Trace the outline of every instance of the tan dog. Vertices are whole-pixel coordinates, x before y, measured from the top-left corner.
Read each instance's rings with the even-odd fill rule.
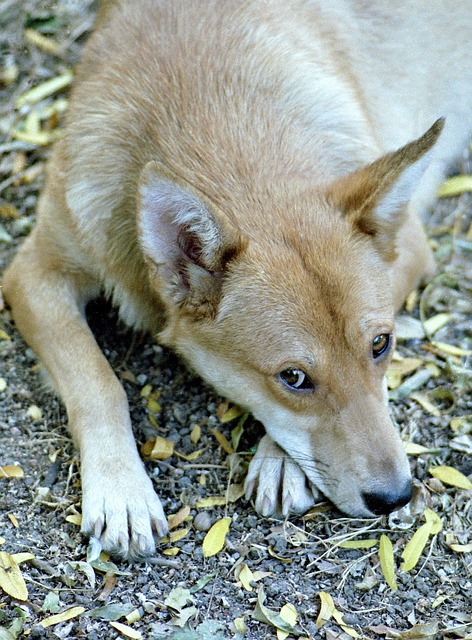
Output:
[[[133,438],[125,393],[84,321],[84,304],[102,292],[113,300],[128,325],[155,333],[163,344],[171,346],[222,394],[252,411],[268,430],[251,465],[245,487],[261,513],[304,511],[314,502],[317,487],[346,513],[361,517],[387,513],[407,503],[412,491],[408,461],[388,413],[385,374],[394,346],[394,311],[434,264],[415,209],[428,206],[450,160],[463,149],[470,134],[472,94],[472,4],[458,0],[452,12],[441,0],[417,3],[400,0],[392,10],[386,2],[299,0],[127,0],[113,5],[88,43],[73,91],[65,135],[55,148],[39,208],[39,222],[4,277],[5,294],[19,329],[44,362],[67,408],[71,431],[80,450],[83,488],[83,531],[99,538],[106,550],[132,556],[153,552],[153,533],[164,534],[167,526],[162,507],[139,457]]]

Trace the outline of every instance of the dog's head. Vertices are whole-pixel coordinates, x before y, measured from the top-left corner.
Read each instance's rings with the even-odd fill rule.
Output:
[[[167,306],[168,323],[160,338],[175,349],[217,390],[248,409],[263,423],[271,438],[299,464],[311,482],[320,488],[341,510],[358,517],[388,513],[409,501],[411,490],[409,466],[399,437],[388,413],[385,373],[395,345],[391,271],[395,258],[395,236],[403,220],[404,210],[427,162],[427,152],[439,134],[439,123],[422,138],[323,189],[275,187],[270,203],[253,195],[250,212],[224,213],[193,188],[177,183],[158,163],[151,163],[143,170],[140,188],[140,240],[152,277]]]

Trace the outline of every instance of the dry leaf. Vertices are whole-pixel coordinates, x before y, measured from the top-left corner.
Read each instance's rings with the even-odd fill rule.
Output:
[[[157,436],[153,439],[148,441],[141,446],[141,453],[145,459],[154,460],[165,460],[172,456],[174,449],[174,443],[160,436]]]
[[[197,444],[201,437],[201,429],[200,425],[196,424],[193,428],[190,435],[190,439],[193,444]]]
[[[73,78],[72,73],[68,72],[40,84],[27,91],[17,99],[15,106],[18,109],[27,104],[34,104],[71,84]]]
[[[77,526],[81,526],[82,522],[82,515],[80,514],[73,514],[66,516],[65,520]]]
[[[209,496],[211,497],[204,498],[196,502],[195,505],[198,508],[206,508],[216,506],[225,506],[227,501],[225,497],[221,496]]]
[[[354,628],[348,625],[344,622],[343,615],[341,612],[335,609],[333,613],[333,617],[344,632],[354,638],[361,638],[361,637]]]
[[[238,617],[240,618],[236,618],[233,620],[233,624],[235,629],[239,634],[244,635],[246,634],[247,630],[244,617]]]
[[[17,518],[14,514],[10,513],[8,515],[9,520],[15,528],[19,528],[19,523]]]
[[[472,191],[472,175],[457,175],[449,178],[441,185],[437,193],[437,198],[457,196],[468,191]]]
[[[204,450],[200,449],[190,454],[183,454],[176,451],[173,452],[180,458],[186,461],[190,462],[195,460],[199,458]]]
[[[5,379],[4,378],[0,378],[0,393],[2,392],[6,389],[7,385],[7,383]]]
[[[281,608],[280,613],[280,618],[286,622],[293,627],[295,626],[298,618],[298,614],[295,608],[292,604],[288,603]],[[285,640],[289,635],[289,633],[280,629],[277,629],[277,636],[278,640]]]
[[[401,569],[408,572],[415,567],[427,543],[433,527],[433,521],[428,521],[419,528],[412,537],[405,547],[401,555],[404,561],[401,565]]]
[[[454,543],[452,543],[448,545],[452,550],[458,553],[472,553],[472,543],[466,544],[465,545]]]
[[[122,635],[133,640],[142,640],[142,634],[138,631],[122,623],[111,621],[109,625],[115,629]]]
[[[187,527],[186,529],[182,529],[175,531],[170,532],[169,535],[169,539],[171,543],[174,543],[179,541],[188,535],[189,530]]]
[[[177,555],[181,552],[181,549],[177,547],[171,547],[173,548],[166,549],[162,551],[162,554],[168,556],[173,557]]]
[[[430,508],[426,508],[424,511],[424,515],[427,522],[431,522],[432,526],[430,534],[433,535],[437,535],[441,531],[443,526],[442,521],[439,515]]]
[[[288,634],[292,633],[294,630],[292,625],[283,620],[279,614],[264,606],[266,596],[261,585],[258,591],[257,603],[253,615],[255,619],[275,627],[276,629],[280,629]]]
[[[439,329],[448,324],[452,317],[452,314],[448,313],[440,313],[436,315],[429,318],[423,322],[423,328],[425,329],[425,333],[429,336],[434,335]]]
[[[432,344],[437,349],[449,355],[460,357],[467,357],[472,355],[472,350],[463,349],[454,345],[448,343],[433,341]]]
[[[209,530],[204,539],[202,549],[205,558],[214,556],[222,550],[225,544],[227,534],[230,526],[231,518],[227,517],[216,522]]]
[[[433,450],[418,444],[409,442],[403,442],[404,447],[405,451],[408,455],[422,455],[427,453],[431,453]]]
[[[239,406],[235,405],[232,406],[232,407],[226,410],[220,418],[220,422],[224,424],[225,423],[229,422],[241,416],[244,412]]]
[[[13,556],[6,552],[0,551],[0,588],[14,599],[25,601],[28,597],[27,587],[18,565]]]
[[[321,607],[315,624],[320,628],[327,622],[331,619],[336,608],[333,600],[330,594],[322,591],[318,593],[321,601]]]
[[[39,625],[45,628],[64,622],[79,616],[83,614],[86,609],[80,606],[76,606],[78,607],[73,607],[62,612],[46,618],[39,622]]]
[[[414,400],[424,408],[429,413],[434,416],[438,417],[442,416],[440,410],[431,402],[426,394],[419,392],[410,394],[410,398]]]
[[[35,557],[32,553],[28,552],[24,552],[20,553],[12,554],[11,556],[18,565],[24,562],[34,559]]]
[[[437,466],[428,470],[431,475],[445,484],[467,490],[472,489],[472,483],[466,476],[456,469],[449,466]]]
[[[238,576],[238,580],[246,591],[251,592],[253,591],[253,586],[252,588],[251,582],[255,579],[251,570],[247,565],[248,564],[243,564]]]
[[[28,408],[27,413],[31,418],[33,421],[37,421],[41,420],[42,416],[42,412],[40,408],[35,405],[32,405]]]
[[[20,466],[16,465],[9,465],[0,467],[0,478],[20,478],[24,477],[24,471]]]
[[[179,511],[175,514],[170,515],[168,518],[168,524],[169,530],[175,529],[178,526],[183,523],[190,514],[190,507],[186,506]]]
[[[379,552],[380,566],[385,579],[387,583],[394,591],[398,590],[395,575],[395,566],[392,543],[388,537],[383,533],[380,537]]]
[[[341,543],[339,545],[340,548],[349,549],[369,549],[373,547],[378,543],[378,539],[365,539],[361,540],[348,540]]]
[[[212,429],[211,432],[217,440],[218,442],[225,452],[229,454],[233,454],[234,450],[232,446],[224,435],[216,429]]]

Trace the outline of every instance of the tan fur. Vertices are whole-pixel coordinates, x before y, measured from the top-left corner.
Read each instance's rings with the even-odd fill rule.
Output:
[[[81,453],[84,531],[99,538],[106,550],[132,556],[153,552],[153,533],[166,533],[166,518],[134,445],[125,394],[83,319],[83,305],[101,292],[110,297],[129,326],[157,334],[223,394],[251,410],[268,430],[250,467],[245,490],[261,513],[301,511],[311,506],[319,488],[348,514],[363,516],[396,508],[408,500],[410,477],[407,459],[388,412],[384,375],[394,343],[384,357],[373,360],[373,341],[394,331],[394,309],[435,265],[418,217],[431,202],[446,168],[470,137],[472,68],[469,61],[471,5],[464,0],[451,12],[438,0],[422,4],[400,0],[391,11],[384,2],[296,0],[120,0],[104,2],[77,74],[64,137],[55,147],[38,211],[38,223],[4,277],[4,291],[20,331],[42,359],[66,405],[71,431]],[[314,390],[297,391],[284,385],[278,374],[287,370],[303,371],[314,383]]]

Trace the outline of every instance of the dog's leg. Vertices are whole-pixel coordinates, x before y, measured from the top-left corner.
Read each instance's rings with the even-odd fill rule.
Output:
[[[266,434],[261,440],[256,453],[250,464],[248,473],[245,483],[245,495],[248,500],[256,489],[255,507],[258,512],[265,516],[281,512],[285,517],[291,513],[304,513],[312,506],[318,498],[318,491],[309,482],[301,468]]]
[[[4,277],[5,296],[11,306],[14,319],[22,334],[43,361],[67,408],[70,429],[80,451],[83,495],[82,514],[82,531],[99,539],[107,551],[124,556],[137,557],[151,553],[154,549],[153,530],[161,535],[166,534],[167,524],[162,507],[139,456],[133,436],[125,392],[99,348],[83,316],[82,310],[86,300],[96,293],[96,284],[62,256],[52,255],[51,243],[42,246],[40,233],[46,231],[39,226],[25,243]]]
[[[393,287],[395,310],[399,310],[408,294],[419,285],[421,281],[433,277],[435,270],[435,260],[422,224],[411,204],[408,209],[408,216],[406,222],[400,227],[397,238],[397,246],[398,256],[393,265]]]

